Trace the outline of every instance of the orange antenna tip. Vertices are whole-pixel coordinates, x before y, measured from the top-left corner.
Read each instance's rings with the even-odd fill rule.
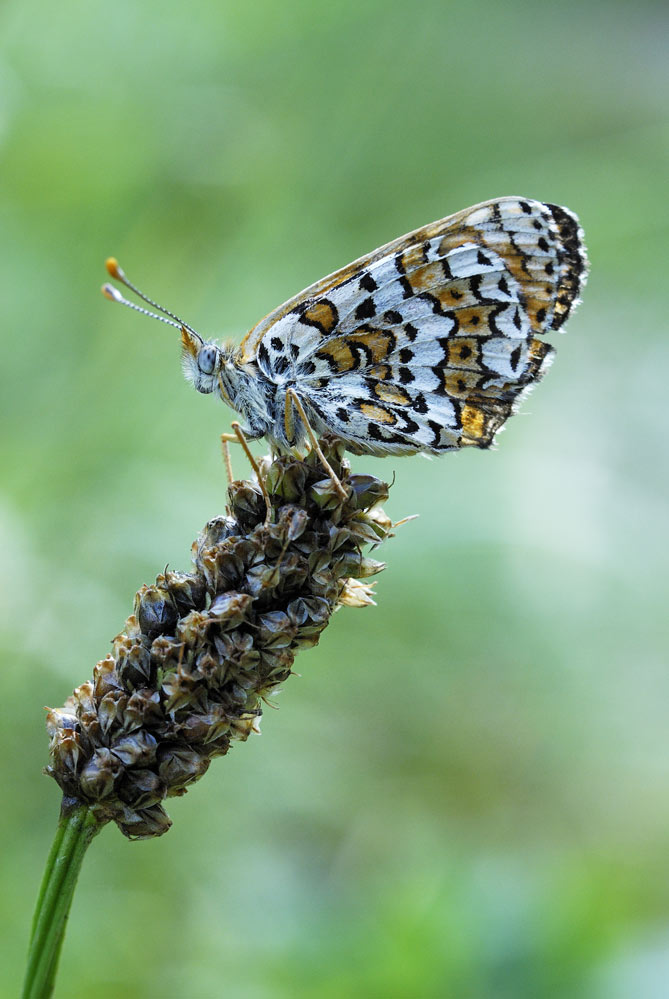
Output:
[[[125,298],[117,288],[110,284],[106,283],[102,286],[102,294],[110,300],[128,306],[138,312],[156,319],[181,330],[183,339],[188,335],[191,339],[195,337],[201,345],[204,341],[192,328],[175,314],[166,309],[148,297],[129,281],[115,257],[109,257],[105,262],[106,268],[111,277],[118,281],[142,300],[162,314],[162,316],[143,308]]]
[[[105,262],[105,266],[110,276],[118,280],[123,280],[124,274],[118,263],[117,259],[113,257],[109,257]]]

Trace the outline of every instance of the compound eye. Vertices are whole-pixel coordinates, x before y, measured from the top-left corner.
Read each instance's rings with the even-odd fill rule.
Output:
[[[216,349],[211,347],[203,347],[200,351],[198,357],[198,366],[201,372],[205,374],[213,374],[216,366]]]

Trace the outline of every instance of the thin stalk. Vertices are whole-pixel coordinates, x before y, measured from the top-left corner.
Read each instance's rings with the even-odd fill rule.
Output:
[[[78,876],[85,853],[92,840],[102,826],[86,806],[72,799],[64,799],[55,838],[48,859],[39,893],[33,922],[24,987],[22,995],[23,999],[47,999],[52,993],[67,920]]]

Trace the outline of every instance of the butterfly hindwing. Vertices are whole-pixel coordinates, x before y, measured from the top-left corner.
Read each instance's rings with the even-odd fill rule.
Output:
[[[580,293],[587,264],[577,220],[563,208],[517,198],[505,198],[479,205],[404,236],[317,283],[276,310],[250,332],[241,347],[242,357],[256,356],[259,367],[271,381],[293,383],[320,431],[327,429],[349,442],[352,449],[382,453],[437,452],[472,445],[486,448],[512,411],[519,396],[540,377],[554,351],[535,337],[562,325]]]

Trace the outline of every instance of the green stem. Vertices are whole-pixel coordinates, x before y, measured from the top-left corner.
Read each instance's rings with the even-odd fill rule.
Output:
[[[47,861],[34,915],[23,994],[23,999],[47,999],[52,995],[59,957],[65,933],[66,923],[83,858],[90,843],[102,826],[88,807],[73,799],[64,799],[55,838]]]

